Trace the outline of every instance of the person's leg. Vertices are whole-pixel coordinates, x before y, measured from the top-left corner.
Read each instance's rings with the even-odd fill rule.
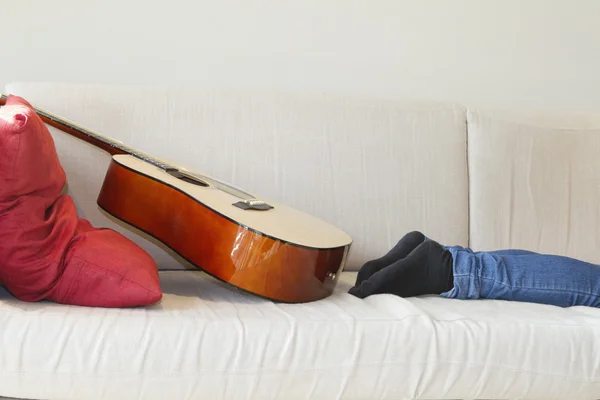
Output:
[[[466,250],[456,250],[454,254],[455,259],[454,270],[454,287],[441,295],[445,297],[463,299],[493,299],[540,303],[564,307],[581,305],[596,307],[600,307],[600,266],[568,257],[530,252],[483,252],[473,253]]]
[[[452,256],[445,248],[438,243],[430,239],[421,243],[407,256],[380,270],[367,279],[350,289],[349,293],[360,298],[364,298],[370,295],[387,293],[407,297],[429,294],[440,294],[451,289],[453,280],[452,273]]]
[[[366,262],[359,270],[355,285],[359,285],[364,281],[380,270],[396,261],[409,255],[417,246],[425,241],[425,236],[420,232],[416,231],[412,231],[401,238],[397,244],[385,255],[377,259]]]

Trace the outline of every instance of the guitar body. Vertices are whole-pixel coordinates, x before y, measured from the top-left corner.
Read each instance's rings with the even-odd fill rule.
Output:
[[[240,289],[271,300],[291,303],[315,301],[329,296],[333,291],[351,245],[351,238],[338,229],[318,219],[278,203],[268,201],[269,209],[252,209],[233,205],[241,199],[218,188],[210,178],[195,175],[193,180],[166,171],[131,155],[114,155],[105,177],[97,202],[100,207],[111,215],[156,238],[192,264],[211,275]]]

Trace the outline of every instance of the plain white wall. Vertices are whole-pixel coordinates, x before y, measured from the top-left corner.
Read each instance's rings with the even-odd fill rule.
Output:
[[[423,99],[452,100],[475,106],[547,108],[590,110],[600,108],[600,0],[413,0],[227,0],[111,1],[93,2],[70,0],[39,1],[31,0],[0,0],[2,31],[0,38],[0,87],[11,81],[41,81],[139,83],[165,83],[264,87],[271,89],[321,91]]]

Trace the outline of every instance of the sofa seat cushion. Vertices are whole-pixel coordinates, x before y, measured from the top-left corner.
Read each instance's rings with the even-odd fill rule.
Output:
[[[233,289],[197,271],[162,271],[160,275],[164,294],[162,302],[139,309],[105,309],[68,306],[51,303],[23,303],[0,290],[0,340],[3,349],[0,358],[0,395],[28,398],[95,399],[196,399],[303,399],[496,398],[591,399],[600,392],[600,310],[586,307],[567,308],[489,300],[461,301],[434,296],[405,299],[390,295],[380,295],[361,300],[346,293],[356,274],[344,272],[334,294],[323,301],[301,304],[276,304]]]

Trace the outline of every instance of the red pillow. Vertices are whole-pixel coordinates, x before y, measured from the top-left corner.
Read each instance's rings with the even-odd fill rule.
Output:
[[[158,302],[162,296],[156,263],[145,250],[114,230],[94,228],[87,220],[78,217],[74,203],[68,194],[61,194],[67,180],[58,158],[52,137],[46,126],[27,101],[17,96],[9,96],[6,105],[0,109],[0,280],[12,294],[20,300],[33,302],[45,299],[63,304],[105,307],[130,307],[148,305]]]

